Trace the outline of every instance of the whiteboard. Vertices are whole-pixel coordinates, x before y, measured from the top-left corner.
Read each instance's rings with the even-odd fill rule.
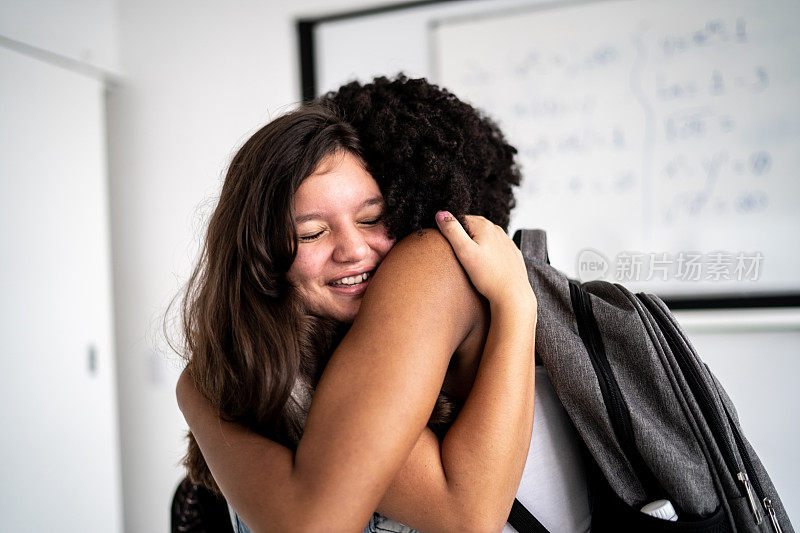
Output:
[[[552,243],[551,260],[582,279],[601,277],[663,294],[723,293],[742,290],[789,291],[800,288],[795,232],[800,226],[800,180],[795,179],[800,165],[800,32],[800,4],[793,1],[623,1],[577,4],[487,17],[441,21],[430,35],[435,52],[434,79],[495,117],[519,151],[525,179],[519,191],[514,226],[547,228]]]
[[[510,228],[537,227],[547,229],[553,265],[582,280],[603,278],[667,297],[690,297],[800,293],[794,233],[800,226],[800,213],[793,205],[800,200],[800,181],[793,179],[800,163],[800,36],[791,30],[800,24],[800,4],[794,1],[639,1],[555,2],[509,0],[490,2],[445,2],[417,8],[323,21],[316,30],[319,94],[348,81],[403,71],[413,76],[425,76],[490,114],[518,149],[524,178]]]

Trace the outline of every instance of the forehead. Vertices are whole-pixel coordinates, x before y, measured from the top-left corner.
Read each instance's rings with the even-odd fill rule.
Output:
[[[369,205],[382,202],[380,189],[359,158],[347,152],[337,152],[322,159],[313,173],[303,181],[294,196],[294,206],[296,219],[308,214],[344,210],[357,209],[365,203]]]

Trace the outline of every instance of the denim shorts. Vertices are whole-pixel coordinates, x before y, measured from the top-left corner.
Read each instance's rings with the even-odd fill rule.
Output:
[[[363,533],[417,533],[417,531],[411,528],[375,512],[370,519]],[[234,515],[235,521],[234,533],[251,533],[249,529],[244,523],[238,515]]]
[[[398,533],[417,533],[417,530],[404,525],[380,514],[374,513],[367,525],[363,533],[379,533],[383,532]]]

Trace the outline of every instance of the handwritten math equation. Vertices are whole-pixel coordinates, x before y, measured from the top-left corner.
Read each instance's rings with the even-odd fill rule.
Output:
[[[781,99],[785,96],[786,74],[775,60],[762,28],[747,15],[734,12],[722,17],[695,15],[695,22],[679,20],[677,29],[664,30],[655,16],[642,18],[629,32],[595,30],[590,34],[558,42],[557,37],[536,39],[536,27],[528,30],[532,42],[526,46],[515,46],[526,41],[509,28],[515,40],[503,57],[483,53],[463,54],[459,68],[455,68],[456,87],[462,87],[504,127],[517,150],[525,178],[521,190],[522,196],[625,199],[645,204],[651,218],[642,225],[672,225],[715,216],[748,216],[768,211],[781,189],[773,170],[786,167],[785,154],[773,141],[791,133],[791,126],[781,128]],[[538,18],[543,29],[548,19]]]

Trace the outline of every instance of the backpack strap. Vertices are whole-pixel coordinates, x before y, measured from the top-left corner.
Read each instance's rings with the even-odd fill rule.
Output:
[[[521,251],[525,260],[532,260],[547,264],[550,264],[547,248],[546,235],[545,231],[540,229],[522,229],[516,231],[512,239]]]
[[[549,533],[547,529],[541,524],[519,500],[515,498],[508,518],[508,522],[518,533]]]
[[[521,251],[524,259],[528,261],[536,261],[549,264],[549,259],[547,251],[546,234],[544,230],[536,229],[522,229],[516,231],[513,237],[513,241]],[[550,533],[520,501],[515,498],[507,521],[518,533]]]

